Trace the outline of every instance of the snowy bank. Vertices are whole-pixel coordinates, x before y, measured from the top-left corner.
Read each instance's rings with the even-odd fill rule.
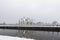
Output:
[[[0,35],[0,40],[35,40],[33,39],[23,38],[17,37],[5,36]]]

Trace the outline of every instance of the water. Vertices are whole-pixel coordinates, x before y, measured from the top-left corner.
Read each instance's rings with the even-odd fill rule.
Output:
[[[53,32],[41,31],[30,31],[24,30],[26,31],[22,30],[17,31],[19,30],[14,30],[4,29],[0,29],[0,35],[4,35],[13,36],[23,37],[32,38],[38,40],[60,40],[60,32]]]

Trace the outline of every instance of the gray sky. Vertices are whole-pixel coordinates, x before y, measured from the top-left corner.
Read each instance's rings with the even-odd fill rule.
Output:
[[[17,23],[19,19],[20,18],[25,17],[29,17],[33,19],[37,19],[34,21],[38,21],[49,22],[56,21],[60,22],[60,0],[0,0],[0,23],[4,22],[5,21],[7,23]]]

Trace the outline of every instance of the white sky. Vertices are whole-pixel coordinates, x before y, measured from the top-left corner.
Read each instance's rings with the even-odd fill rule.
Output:
[[[0,23],[4,22],[5,21],[7,23],[17,23],[19,19],[20,18],[25,17],[29,17],[33,19],[37,19],[34,21],[38,21],[49,22],[56,21],[60,22],[60,0],[0,0]]]

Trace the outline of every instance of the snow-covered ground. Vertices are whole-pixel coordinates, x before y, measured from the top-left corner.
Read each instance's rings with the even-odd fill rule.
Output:
[[[6,36],[0,35],[0,40],[33,40],[35,39],[24,38],[16,37]]]

